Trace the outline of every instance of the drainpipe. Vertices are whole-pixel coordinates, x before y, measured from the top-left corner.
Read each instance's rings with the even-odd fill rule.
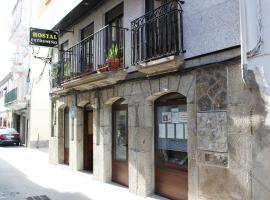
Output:
[[[240,18],[240,32],[241,50],[241,64],[242,78],[245,84],[247,83],[247,66],[248,68],[247,60],[247,33],[247,19],[246,4],[246,0],[239,0]]]

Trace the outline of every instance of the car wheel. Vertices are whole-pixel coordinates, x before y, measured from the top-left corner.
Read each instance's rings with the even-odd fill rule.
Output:
[[[18,142],[17,141],[16,146],[20,146],[20,143]]]

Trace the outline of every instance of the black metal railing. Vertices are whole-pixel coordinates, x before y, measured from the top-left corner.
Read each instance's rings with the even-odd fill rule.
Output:
[[[144,16],[140,17],[135,20],[131,22],[132,36],[132,64],[134,65],[164,57],[172,55],[178,55],[183,52],[183,36],[182,9],[181,5],[183,1],[175,0],[171,0],[170,2],[166,3],[154,10],[145,14]]]
[[[125,33],[128,29],[120,27],[115,27],[107,25],[101,29],[65,51],[60,51],[59,56],[59,62],[52,66],[52,74],[56,75],[52,79],[52,86],[55,87],[60,85],[65,82],[79,78],[83,76],[88,75],[94,73],[98,70],[102,72],[109,71],[115,71],[120,69],[125,66]]]
[[[5,95],[5,102],[4,100],[5,104],[7,104],[11,103],[17,100],[17,88],[15,88],[13,89],[6,94]]]

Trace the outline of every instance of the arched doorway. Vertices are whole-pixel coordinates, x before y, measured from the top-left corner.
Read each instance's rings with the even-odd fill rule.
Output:
[[[92,107],[88,104],[84,107],[84,157],[84,170],[89,171],[93,171],[93,111]]]
[[[128,106],[125,100],[121,99],[117,101],[112,105],[112,181],[116,182],[125,186],[128,186]]]
[[[171,199],[184,200],[188,199],[188,165],[187,142],[187,138],[188,134],[187,129],[187,108],[186,99],[183,95],[176,93],[170,93],[161,97],[155,101],[155,192],[158,194]]]
[[[69,164],[69,108],[67,107],[65,107],[64,112],[64,164]]]

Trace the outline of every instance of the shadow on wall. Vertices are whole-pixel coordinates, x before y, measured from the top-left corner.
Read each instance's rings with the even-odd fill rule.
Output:
[[[32,197],[37,196],[43,196],[43,198],[41,199],[48,200],[55,200],[59,199],[76,200],[89,200],[91,199],[79,193],[66,193],[68,192],[63,193],[55,190],[42,187],[39,185],[29,180],[25,174],[19,171],[11,165],[5,161],[1,159],[0,160],[0,199],[10,199],[14,200],[29,199],[35,199]],[[49,198],[45,198],[46,195]]]
[[[270,162],[269,158],[270,152],[270,127],[266,127],[265,120],[268,114],[266,110],[266,103],[263,99],[260,89],[259,90],[259,85],[256,81],[254,72],[249,69],[248,76],[248,84],[251,97],[247,98],[251,108],[250,114],[252,143],[253,150],[252,155],[252,168],[250,173],[252,181],[252,200],[263,199],[270,199],[270,176],[269,172],[270,168]]]

